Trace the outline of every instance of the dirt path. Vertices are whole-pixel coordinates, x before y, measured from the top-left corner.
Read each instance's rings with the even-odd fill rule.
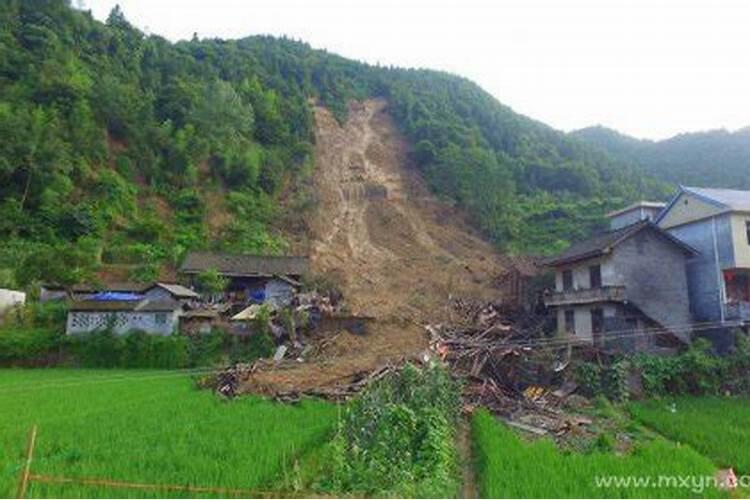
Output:
[[[253,383],[256,390],[260,384],[266,390],[275,387],[302,389],[345,380],[348,375],[374,368],[386,361],[418,354],[428,345],[423,325],[448,320],[450,299],[454,297],[489,300],[499,298],[493,284],[502,270],[499,257],[491,246],[470,230],[461,214],[432,197],[409,161],[409,145],[399,133],[387,112],[387,104],[383,99],[351,104],[348,121],[342,127],[325,108],[316,107],[316,168],[314,176],[315,208],[309,218],[309,239],[307,243],[313,274],[324,274],[338,283],[351,313],[378,318],[366,336],[348,334],[340,339],[343,344],[337,355],[256,376]]]
[[[478,487],[476,483],[476,477],[474,469],[472,444],[471,437],[471,426],[469,420],[470,417],[462,417],[457,430],[457,449],[459,454],[462,484],[459,498],[479,498]]]

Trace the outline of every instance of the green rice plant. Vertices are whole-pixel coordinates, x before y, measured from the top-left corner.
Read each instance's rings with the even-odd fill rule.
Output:
[[[195,389],[187,371],[77,370],[55,369],[25,370],[0,370],[0,497],[14,496],[22,467],[29,430],[35,424],[39,426],[31,473],[74,478],[93,478],[132,482],[215,487],[272,491],[291,473],[296,457],[327,441],[336,423],[337,407],[328,403],[310,400],[294,406],[276,404],[254,397],[224,400],[209,392]],[[184,497],[228,495],[139,490],[75,484],[49,484],[32,480],[27,496],[34,498],[51,497]]]
[[[589,453],[562,452],[552,440],[544,439],[533,442],[525,442],[515,433],[483,409],[472,416],[472,435],[478,483],[482,497],[495,498],[655,498],[720,497],[723,493],[701,482],[713,477],[715,468],[711,462],[690,448],[659,439],[637,444],[631,452],[625,455],[617,455],[607,450],[596,450]],[[679,481],[690,475],[689,487],[684,487]]]
[[[750,474],[750,398],[726,398],[710,396],[711,397],[682,397],[630,403],[629,409],[633,416],[643,424],[652,428],[670,439],[686,443],[713,460],[715,464],[721,467],[733,467],[738,473]]]

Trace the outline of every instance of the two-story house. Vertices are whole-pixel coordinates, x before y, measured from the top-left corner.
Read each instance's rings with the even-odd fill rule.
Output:
[[[572,339],[624,350],[653,351],[689,342],[692,322],[687,285],[686,262],[697,253],[692,247],[657,227],[652,221],[662,206],[654,203],[640,203],[610,214],[611,226],[610,231],[572,246],[561,254],[546,261],[547,265],[554,268],[556,276],[556,291],[546,294],[545,303],[556,311],[559,334],[568,334]]]
[[[688,286],[693,316],[698,325],[709,325],[729,326],[750,323],[750,191],[706,188],[681,187],[677,193],[655,221],[659,227],[699,251],[687,261]]]

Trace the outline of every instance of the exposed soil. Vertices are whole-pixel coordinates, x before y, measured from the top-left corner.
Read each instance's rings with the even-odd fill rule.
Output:
[[[416,356],[428,346],[423,325],[449,320],[449,300],[458,297],[483,300],[499,299],[493,283],[502,270],[501,259],[492,246],[471,231],[460,213],[433,197],[408,159],[408,144],[395,127],[383,99],[351,104],[349,118],[342,127],[326,108],[316,107],[316,168],[314,176],[315,203],[308,220],[308,245],[313,274],[325,275],[337,282],[352,313],[377,318],[366,335],[341,334],[336,342],[344,344],[332,355],[257,374],[249,381],[246,390],[265,389],[260,392],[273,392],[274,387],[303,389],[321,384],[326,385],[402,357]]]

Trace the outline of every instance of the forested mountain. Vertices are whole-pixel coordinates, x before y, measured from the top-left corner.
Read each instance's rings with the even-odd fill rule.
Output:
[[[65,0],[7,0],[0,4],[0,234],[0,284],[21,286],[44,277],[70,283],[86,276],[92,263],[132,264],[132,278],[149,279],[164,265],[177,263],[188,248],[214,248],[245,252],[283,252],[285,242],[268,228],[279,212],[277,200],[287,186],[306,182],[312,167],[313,117],[309,100],[315,99],[329,107],[341,121],[346,119],[348,99],[385,96],[399,125],[414,146],[414,161],[436,193],[466,208],[476,225],[501,247],[517,251],[552,252],[600,224],[603,211],[638,197],[664,197],[666,187],[597,149],[513,112],[467,79],[439,72],[370,66],[321,51],[292,40],[258,36],[232,41],[208,39],[171,43],[157,36],[147,36],[129,24],[120,9],[113,10],[105,24],[94,20],[88,12],[73,10]]]
[[[639,140],[601,126],[595,126],[572,132],[571,135],[601,149],[622,161],[639,166],[648,174],[673,184],[744,189],[750,189],[750,127],[732,133],[725,130],[717,130],[702,132],[681,134],[669,139],[659,141]]]

